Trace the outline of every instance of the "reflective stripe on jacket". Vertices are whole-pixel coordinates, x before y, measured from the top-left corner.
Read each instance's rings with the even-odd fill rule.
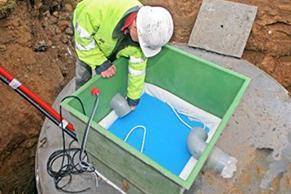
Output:
[[[120,51],[117,55],[118,59],[120,57],[127,57],[129,58],[128,67],[128,78],[127,97],[128,97],[132,100],[138,100],[142,94],[143,89],[144,85],[146,69],[147,60],[140,49],[136,49],[136,47],[130,46],[128,46]]]

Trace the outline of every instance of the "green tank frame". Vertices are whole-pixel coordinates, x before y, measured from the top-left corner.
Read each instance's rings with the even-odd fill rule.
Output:
[[[221,122],[217,130],[187,179],[183,180],[140,152],[124,142],[102,127],[97,123],[102,119],[111,111],[109,104],[113,96],[118,92],[124,95],[126,94],[127,78],[127,59],[123,58],[119,59],[114,62],[117,68],[117,74],[113,77],[109,79],[103,79],[98,75],[93,78],[73,94],[81,98],[87,112],[91,112],[92,106],[94,98],[89,91],[94,87],[101,88],[100,103],[89,133],[86,149],[90,160],[94,165],[97,170],[126,192],[130,194],[146,193],[147,194],[177,194],[182,193],[191,187],[232,114],[233,114],[250,81],[248,77],[226,69],[210,62],[199,58],[167,44],[159,55],[149,60],[147,70],[146,82],[156,85],[174,94],[184,100],[220,118]],[[68,99],[62,103],[62,106],[72,114],[73,118],[72,122],[76,129],[78,139],[82,138],[84,132],[85,124],[88,120],[88,116],[84,115],[78,102]]]

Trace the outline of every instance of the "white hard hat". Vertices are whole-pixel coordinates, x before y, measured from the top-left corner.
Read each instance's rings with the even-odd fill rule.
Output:
[[[138,12],[136,21],[139,44],[143,52],[146,57],[151,57],[157,55],[161,51],[161,47],[168,43],[172,36],[173,32],[174,25],[173,24],[173,20],[171,14],[164,8],[160,7],[142,6]]]

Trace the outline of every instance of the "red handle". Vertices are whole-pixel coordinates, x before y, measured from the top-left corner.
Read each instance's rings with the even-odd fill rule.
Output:
[[[92,88],[91,90],[91,94],[97,96],[99,96],[101,92],[100,89],[96,88]]]

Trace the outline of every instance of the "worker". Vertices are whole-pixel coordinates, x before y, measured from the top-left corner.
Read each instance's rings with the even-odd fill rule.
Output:
[[[137,105],[142,94],[145,78],[147,59],[156,55],[161,51],[161,47],[168,43],[173,33],[173,22],[171,14],[164,8],[160,7],[144,6],[138,0],[83,0],[77,6],[74,12],[73,21],[75,44],[75,49],[77,54],[76,71],[76,87],[77,89],[97,73],[103,78],[111,78],[116,72],[116,66],[112,63],[116,58],[125,57],[129,59],[128,68],[127,102],[132,108]]]

